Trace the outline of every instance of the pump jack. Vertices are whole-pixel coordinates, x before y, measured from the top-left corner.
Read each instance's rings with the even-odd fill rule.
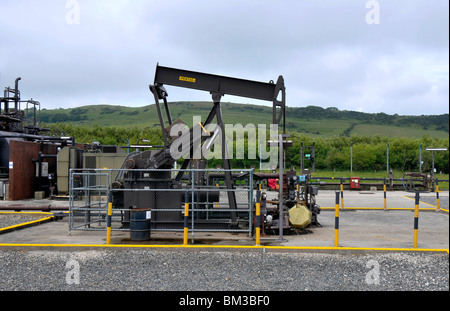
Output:
[[[283,76],[279,76],[276,84],[272,81],[267,83],[222,76],[160,66],[159,63],[156,67],[154,82],[149,88],[154,98],[163,136],[164,148],[157,150],[150,150],[135,154],[131,154],[125,161],[123,167],[130,169],[171,169],[175,161],[170,152],[171,144],[169,133],[170,127],[175,123],[172,118],[167,100],[168,94],[164,86],[167,85],[210,92],[212,97],[213,105],[206,119],[200,126],[205,127],[213,122],[214,117],[221,130],[222,157],[227,190],[235,189],[230,171],[231,167],[229,160],[226,156],[225,130],[220,99],[225,95],[231,95],[269,101],[273,102],[273,124],[283,124],[283,132],[285,132],[285,89]],[[194,126],[187,135],[190,142],[189,154],[185,158],[180,170],[174,179],[170,179],[170,174],[165,176],[166,187],[173,188],[180,187],[182,177],[185,171],[189,166],[196,148],[207,139],[212,137],[213,133],[208,136],[202,136],[200,142],[194,142],[193,137]],[[138,193],[131,192],[128,196],[125,192],[124,207],[136,206],[139,200]],[[232,211],[236,209],[235,191],[227,191],[229,207]],[[181,206],[183,198],[173,198],[172,192],[167,199],[177,206]],[[136,183],[127,183],[126,177],[118,184],[125,188],[136,186]],[[231,212],[231,223],[237,223],[237,212]],[[182,223],[178,212],[174,217],[173,222]],[[152,184],[152,176],[144,181]],[[164,106],[166,118],[164,118],[162,106]],[[156,202],[150,207],[157,209]],[[157,221],[152,220],[154,227]],[[157,181],[161,183],[160,176]],[[118,177],[123,177],[119,173]]]

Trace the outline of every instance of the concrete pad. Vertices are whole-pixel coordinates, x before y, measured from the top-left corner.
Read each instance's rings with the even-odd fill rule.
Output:
[[[403,211],[363,210],[349,210],[339,212],[339,220],[338,245],[342,247],[385,248],[412,248],[413,244],[414,212],[407,210]],[[449,249],[449,222],[448,214],[441,212],[427,212],[419,213],[418,248],[437,249]],[[295,236],[285,236],[286,240],[282,245],[291,246],[312,246],[333,247],[335,239],[335,214],[331,211],[323,211],[319,216],[319,221],[322,227],[311,227],[309,228],[312,233]]]
[[[344,196],[344,209],[340,209],[339,216],[339,240],[339,247],[377,248],[413,248],[413,243],[414,205],[414,193],[404,192],[387,192],[388,208],[399,208],[399,210],[365,209],[351,209],[355,208],[383,208],[384,202],[383,192],[345,191]],[[96,231],[74,230],[69,233],[69,226],[67,216],[61,220],[41,224],[28,228],[0,234],[0,244],[35,244],[106,245],[106,231]],[[321,227],[310,226],[304,230],[299,230],[293,234],[283,236],[283,241],[278,241],[278,235],[262,235],[260,245],[312,247],[334,247],[335,235],[335,191],[319,191],[316,202],[323,208],[318,217]],[[418,248],[429,249],[449,249],[449,223],[448,206],[443,206],[447,211],[434,211],[434,205],[420,201],[420,208],[430,208],[419,212]],[[189,235],[189,244],[232,245],[255,245],[255,240],[246,234],[234,234],[219,232],[197,232]],[[166,244],[179,245],[183,243],[181,232],[152,232],[151,240],[138,243],[144,245]],[[112,231],[111,244],[137,244],[129,239],[129,231]],[[448,191],[440,195],[448,201]],[[34,200],[19,204],[37,204]],[[420,196],[434,196],[437,194],[429,193]],[[53,201],[45,204],[55,204]]]
[[[384,191],[344,191],[343,196],[344,208],[358,208],[363,207],[380,208],[384,208]],[[414,199],[415,193],[403,191],[397,191],[393,192],[386,192],[386,208],[401,208],[410,209],[415,207],[415,203]],[[335,191],[319,191],[319,194],[316,198],[319,205],[323,208],[334,208],[336,204],[335,195]],[[436,193],[420,193],[420,198],[429,197],[436,198]],[[422,201],[419,204],[419,208],[432,208],[436,207]],[[440,193],[441,197],[448,197],[448,192]],[[339,203],[342,207],[342,199],[339,191]],[[448,211],[448,204],[446,207]]]

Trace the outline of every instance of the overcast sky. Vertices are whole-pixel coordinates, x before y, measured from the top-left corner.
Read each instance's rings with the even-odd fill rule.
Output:
[[[41,108],[53,109],[100,104],[131,106],[142,106],[155,103],[147,85],[153,83],[156,64],[164,66],[266,82],[284,76],[287,95],[287,105],[291,107],[305,107],[309,105],[367,112],[407,115],[440,114],[449,112],[449,0],[276,0],[223,0],[128,0],[41,0],[37,1],[0,0],[0,87],[13,86],[16,77],[21,77],[20,86],[22,99],[32,98],[41,102]],[[210,93],[167,86],[168,101],[211,100]],[[226,96],[221,101],[270,105],[269,102]]]

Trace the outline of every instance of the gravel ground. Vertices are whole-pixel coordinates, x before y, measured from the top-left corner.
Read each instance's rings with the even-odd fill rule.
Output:
[[[0,291],[248,291],[449,291],[449,261],[447,253],[428,253],[414,252],[392,253],[296,253],[265,251],[204,251],[182,250],[128,249],[108,249],[76,251],[46,250],[23,250],[1,249],[0,254]]]
[[[33,221],[51,216],[51,215],[26,214],[22,214],[18,213],[17,214],[9,213],[1,214],[0,212],[0,229],[16,225],[22,224],[28,222]]]
[[[293,253],[253,251],[208,251],[178,250],[164,251],[152,249],[110,249],[75,251],[47,250],[13,250],[4,248],[0,250],[0,291],[224,291],[400,291],[449,291],[449,264],[448,253],[403,252],[399,253]],[[0,228],[11,226],[45,217],[22,214],[0,214]],[[423,196],[420,201],[436,205],[436,198]],[[448,209],[448,197],[440,197],[440,206]],[[70,277],[79,275],[79,282]]]
[[[420,199],[420,201],[436,206],[437,206],[437,200],[435,196],[432,197],[428,196],[421,196]],[[447,196],[441,196],[439,200],[440,206],[440,208],[449,209],[449,197]],[[413,195],[412,198],[414,198]]]

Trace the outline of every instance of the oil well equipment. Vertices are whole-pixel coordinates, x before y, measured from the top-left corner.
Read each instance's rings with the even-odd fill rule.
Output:
[[[55,184],[57,155],[59,149],[75,143],[73,137],[56,137],[44,134],[50,130],[40,127],[40,103],[32,99],[21,100],[19,86],[20,76],[15,81],[14,88],[5,86],[3,97],[0,97],[0,195],[3,199],[14,200],[29,199],[39,194],[39,198],[49,196]]]
[[[207,203],[219,201],[220,191],[203,192],[201,185],[210,185],[211,180],[222,179],[226,188],[226,196],[230,212],[224,219],[223,215],[213,218],[209,217],[201,222],[202,228],[222,228],[239,227],[241,214],[237,210],[234,179],[229,159],[226,155],[227,149],[225,130],[222,111],[221,98],[226,95],[230,95],[268,101],[272,102],[273,111],[272,122],[282,128],[285,138],[285,100],[286,94],[283,76],[279,76],[276,82],[261,82],[173,68],[156,65],[154,82],[149,88],[154,98],[164,144],[160,149],[129,153],[122,166],[124,171],[118,174],[113,183],[113,206],[131,211],[144,208],[151,210],[151,229],[179,229],[186,225],[182,212],[185,202],[190,202],[193,195],[206,210],[212,209],[214,204]],[[317,215],[321,210],[315,202],[318,188],[308,184],[308,173],[298,175],[294,170],[283,172],[283,167],[279,165],[284,182],[277,200],[267,200],[263,193],[264,207],[261,222],[266,224],[267,232],[279,231],[279,214],[286,218],[282,230],[295,226],[303,227],[313,223],[318,224]],[[172,120],[166,86],[171,86],[209,92],[212,98],[211,110],[204,121],[196,124],[188,131],[171,136],[171,128],[178,124],[186,124],[181,120]],[[219,172],[208,172],[200,170],[204,167],[204,159],[193,159],[199,148],[209,149],[220,134],[223,170]],[[170,170],[176,161],[173,155],[174,141],[186,141],[189,145],[180,155],[183,161],[179,170],[174,176]],[[200,169],[195,174],[195,190],[184,193],[183,188],[189,190],[193,186],[184,183],[186,169]],[[277,174],[255,173],[255,180],[262,180],[272,178]],[[300,223],[288,220],[291,214],[293,219],[300,214],[304,215]],[[216,131],[205,130],[216,118]],[[169,206],[174,210],[166,213],[157,212],[164,206]],[[161,189],[157,191],[126,191],[137,189]],[[202,131],[201,138],[194,135],[196,130]],[[125,226],[129,221],[129,214],[123,220]],[[284,151],[285,141],[280,149]],[[181,191],[167,191],[171,189],[178,189]]]

